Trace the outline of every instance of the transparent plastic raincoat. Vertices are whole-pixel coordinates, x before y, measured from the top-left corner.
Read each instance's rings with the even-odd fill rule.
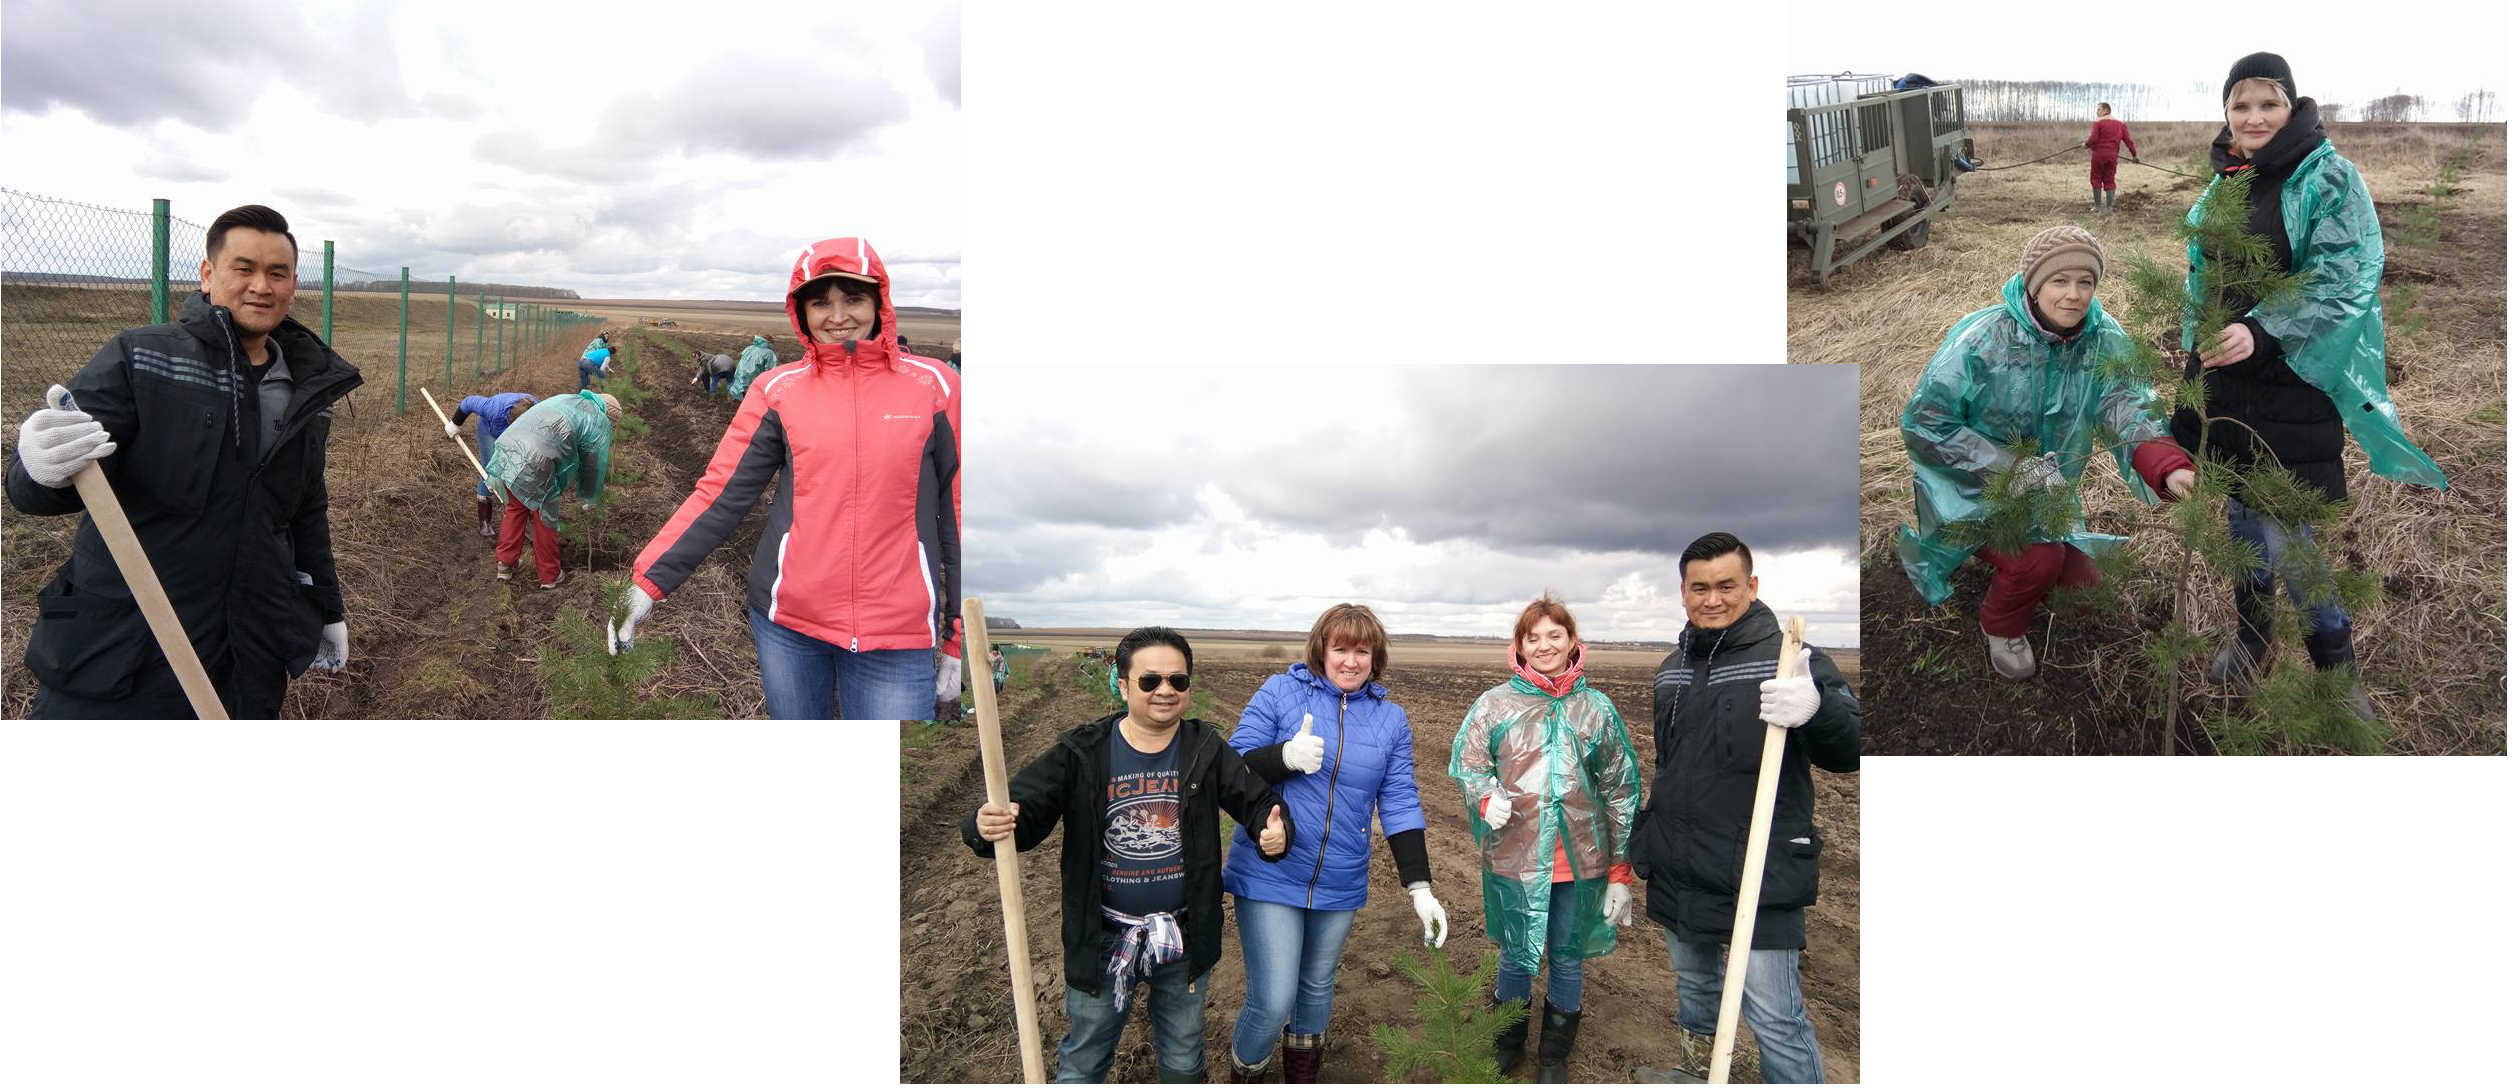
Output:
[[[486,470],[499,497],[518,501],[534,511],[554,530],[562,527],[559,510],[565,490],[573,483],[581,501],[597,501],[605,481],[613,431],[602,401],[596,394],[582,392],[548,399],[527,410],[497,440]]]
[[[2078,335],[2066,341],[2042,329],[2031,315],[2020,274],[2005,283],[2002,303],[1960,318],[1928,365],[1903,414],[1902,435],[1913,469],[1917,526],[1902,525],[1896,546],[1906,574],[1931,605],[1941,604],[1952,595],[1950,576],[1977,548],[1949,543],[1943,536],[1947,524],[1978,518],[1987,478],[2016,460],[2008,448],[2021,438],[2033,438],[2042,453],[2057,453],[2059,465],[2070,484],[2080,480],[2100,430],[2118,435],[2112,454],[2131,493],[2150,506],[2160,500],[2133,469],[2132,452],[2136,443],[2169,437],[2150,384],[2137,379],[2105,380],[2097,365],[2104,354],[2126,350],[2126,333],[2094,300]],[[2087,552],[2116,545],[2125,538],[2087,531],[2080,508],[2061,540]]]
[[[2325,140],[2298,165],[2280,188],[2281,216],[2297,271],[2309,277],[2298,297],[2286,303],[2257,305],[2248,315],[2284,348],[2286,364],[2302,379],[2329,396],[2377,475],[2442,490],[2447,484],[2436,462],[2405,437],[2386,387],[2386,355],[2383,312],[2378,292],[2385,260],[2383,232],[2367,188],[2356,168]],[[2189,246],[2188,296],[2194,300],[2204,259],[2195,242]],[[2194,312],[2184,323],[2182,347],[2190,351],[2198,334]],[[2187,217],[2195,225],[2205,200],[2215,193],[2221,178],[2211,182]]]
[[[750,384],[756,377],[777,366],[777,357],[772,347],[764,337],[754,335],[753,341],[743,350],[728,388],[731,395],[736,398],[742,397]]]
[[[1641,803],[1640,775],[1624,722],[1607,697],[1587,685],[1578,666],[1551,681],[1522,666],[1513,647],[1509,656],[1516,676],[1477,697],[1453,742],[1449,773],[1462,788],[1471,826],[1482,854],[1484,927],[1509,963],[1530,976],[1541,967],[1548,929],[1550,896],[1561,865],[1575,882],[1580,925],[1574,932],[1582,960],[1607,953],[1615,946],[1615,929],[1604,920],[1602,906],[1610,876],[1629,880],[1629,840]],[[1486,797],[1506,793],[1511,815],[1496,832],[1482,817]]]

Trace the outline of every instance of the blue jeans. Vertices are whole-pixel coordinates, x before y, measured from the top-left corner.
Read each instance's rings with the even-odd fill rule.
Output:
[[[483,467],[493,459],[493,440],[475,424],[475,434],[480,462]],[[478,499],[485,500],[492,497],[492,493],[485,479],[478,479],[476,486],[476,495]]]
[[[589,386],[595,375],[599,373],[599,367],[586,364],[579,362],[579,392],[585,391]]]
[[[1748,952],[1741,1019],[1753,1032],[1759,1045],[1762,1082],[1818,1084],[1822,1079],[1821,1053],[1800,992],[1799,950],[1754,949]],[[1726,945],[1680,942],[1671,928],[1664,931],[1673,969],[1678,978],[1678,1023],[1686,1030],[1705,1037],[1715,1035],[1724,978]]]
[[[1576,1012],[1580,1009],[1583,986],[1583,952],[1577,933],[1578,921],[1576,882],[1561,881],[1553,883],[1548,912],[1545,960],[1548,977],[1545,1000],[1551,1008],[1564,1012]],[[1533,979],[1505,959],[1499,968],[1495,994],[1500,1001],[1527,1000],[1531,995]]]
[[[2253,510],[2236,498],[2229,498],[2225,504],[2230,535],[2257,548],[2263,565],[2251,573],[2245,584],[2237,583],[2237,589],[2263,596],[2273,591],[2273,579],[2282,574],[2288,598],[2308,613],[2309,633],[2347,629],[2351,621],[2342,608],[2333,602],[2314,607],[2307,605],[2297,584],[2297,574],[2308,576],[2326,565],[2317,560],[2318,550],[2310,551],[2310,559],[2290,553],[2289,538],[2314,542],[2311,525],[2288,526]]]
[[[931,649],[850,651],[775,624],[754,609],[749,613],[769,718],[780,720],[924,720],[931,715],[935,703],[936,669]]]
[[[1190,976],[1192,957],[1182,954],[1174,961],[1153,969],[1147,978],[1136,982],[1127,1007],[1117,1007],[1112,983],[1104,987],[1102,995],[1094,996],[1067,985],[1064,1004],[1070,1026],[1058,1049],[1058,1065],[1054,1079],[1061,1083],[1103,1083],[1113,1062],[1114,1050],[1130,1013],[1147,992],[1156,1061],[1165,1070],[1200,1080],[1203,1067],[1204,980]],[[1100,954],[1093,964],[1103,970],[1111,934],[1103,932]]]
[[[1232,1048],[1239,1064],[1253,1066],[1270,1056],[1286,1024],[1294,1035],[1322,1034],[1329,1022],[1340,954],[1357,911],[1310,909],[1234,896],[1247,979],[1247,995],[1233,1035]]]

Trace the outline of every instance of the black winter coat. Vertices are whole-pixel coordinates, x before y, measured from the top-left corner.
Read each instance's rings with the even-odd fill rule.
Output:
[[[2174,440],[2194,454],[2245,468],[2260,459],[2282,464],[2308,484],[2335,500],[2346,495],[2342,457],[2347,434],[2337,408],[2328,395],[2302,378],[2285,361],[2286,346],[2264,332],[2257,320],[2242,316],[2254,343],[2253,355],[2243,361],[2210,370],[2202,367],[2194,353],[2185,360],[2185,378],[2203,375],[2209,413],[2232,420],[2209,427],[2203,452],[2199,440],[2198,414],[2184,407],[2171,420]],[[2211,161],[2219,174],[2245,168],[2253,171],[2247,229],[2269,240],[2278,263],[2291,272],[2295,260],[2282,218],[2282,188],[2300,162],[2326,140],[2312,99],[2299,100],[2286,125],[2249,161],[2230,156],[2230,128],[2220,133],[2211,149]],[[2236,311],[2246,315],[2255,302],[2244,298],[2229,299]]]
[[[1123,712],[1063,732],[1048,750],[1017,773],[1009,784],[1009,796],[1020,807],[1012,841],[1021,852],[1029,851],[1065,823],[1062,857],[1062,930],[1066,984],[1096,997],[1108,988],[1100,868],[1105,847],[1108,778],[1112,743],[1122,743],[1117,726]],[[1186,884],[1181,924],[1193,976],[1200,978],[1219,960],[1222,949],[1222,851],[1217,813],[1227,810],[1240,825],[1260,828],[1282,798],[1245,765],[1215,727],[1196,718],[1181,723],[1181,838]],[[962,820],[963,840],[981,857],[993,858],[995,844],[979,837],[974,812]],[[1297,835],[1288,806],[1283,807],[1287,843]]]
[[[1783,637],[1774,613],[1757,600],[1737,622],[1720,632],[1688,626],[1658,672],[1652,708],[1657,769],[1631,846],[1635,871],[1648,882],[1647,916],[1688,943],[1727,943],[1732,931],[1766,729],[1760,718],[1760,683],[1775,676]],[[1805,946],[1804,908],[1816,901],[1821,840],[1814,827],[1810,765],[1845,774],[1859,768],[1859,705],[1836,666],[1820,649],[1812,650],[1811,670],[1821,699],[1813,718],[1788,732],[1751,947],[1797,950]]]
[[[178,321],[118,333],[66,383],[80,409],[102,423],[118,448],[100,462],[198,656],[210,669],[233,716],[273,716],[279,708],[261,703],[310,663],[324,625],[344,618],[332,551],[324,468],[333,404],[363,381],[356,369],[295,320],[284,320],[268,342],[284,354],[294,385],[281,433],[264,457],[258,439],[264,428],[254,375],[229,312],[198,293],[184,302]],[[93,700],[128,696],[143,673],[168,667],[92,519],[82,517],[70,558],[38,596],[39,616],[27,648],[28,667],[44,686]],[[84,510],[76,489],[39,486],[13,455],[5,479],[10,504],[28,514],[57,515]],[[243,705],[222,679],[243,677]]]

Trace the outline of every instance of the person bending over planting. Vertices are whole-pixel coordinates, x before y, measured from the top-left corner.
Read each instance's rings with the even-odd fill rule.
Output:
[[[540,589],[555,589],[565,578],[560,562],[560,507],[569,486],[576,487],[579,510],[589,510],[601,495],[607,475],[613,429],[622,412],[618,401],[609,394],[581,392],[531,406],[498,438],[486,467],[492,486],[507,503],[495,552],[498,581],[510,580],[519,564],[528,526]]]
[[[1237,830],[1224,872],[1225,887],[1232,893],[1247,974],[1247,995],[1231,1043],[1233,1082],[1260,1082],[1280,1036],[1285,1084],[1317,1082],[1343,945],[1368,891],[1373,810],[1423,929],[1423,940],[1435,948],[1445,943],[1446,910],[1431,893],[1429,863],[1414,771],[1412,733],[1407,715],[1378,680],[1387,665],[1387,634],[1370,608],[1340,603],[1321,614],[1308,636],[1305,660],[1268,679],[1251,699],[1229,741],[1253,770],[1278,789],[1299,825],[1286,865],[1264,864],[1246,825]]]
[[[1529,1000],[1535,975],[1549,964],[1538,1057],[1540,1082],[1563,1082],[1582,1016],[1583,961],[1609,953],[1615,945],[1614,927],[1628,923],[1632,900],[1628,845],[1640,805],[1640,779],[1624,722],[1607,697],[1584,681],[1585,651],[1567,606],[1549,593],[1526,606],[1517,621],[1507,657],[1513,678],[1476,698],[1453,742],[1449,773],[1461,788],[1482,859],[1484,927],[1502,952],[1495,1002]],[[1505,1029],[1495,1044],[1495,1060],[1504,1074],[1522,1057],[1532,1015]]]
[[[2187,376],[2203,376],[2209,424],[2200,448],[2200,418],[2186,406],[2172,419],[2172,434],[2203,457],[2246,469],[2265,462],[2284,466],[2307,488],[2333,501],[2347,496],[2341,453],[2351,430],[2376,475],[2439,489],[2446,485],[2439,466],[2404,436],[2386,387],[2386,355],[2379,289],[2385,257],[2381,225],[2367,188],[2355,166],[2338,154],[2322,130],[2313,99],[2296,97],[2290,67],[2275,53],[2255,53],[2235,62],[2223,85],[2226,120],[2209,153],[2217,176],[2190,215],[2193,224],[2226,177],[2249,172],[2248,231],[2267,239],[2281,268],[2305,277],[2298,294],[2266,301],[2237,297],[2228,301],[2237,320],[2204,343],[2194,320],[2184,326]],[[2296,564],[2318,562],[2316,548],[2290,548],[2291,541],[2312,541],[2310,524],[2285,522],[2251,507],[2245,483],[2239,479],[2225,509],[2231,534],[2259,549],[2261,564],[2233,585],[2240,630],[2216,655],[2209,672],[2219,684],[2253,675],[2272,640],[2273,580],[2282,575],[2288,595],[2309,615],[2305,646],[2316,668],[2353,670],[2354,654],[2350,617],[2333,601],[2309,601],[2297,581],[2317,580]],[[2204,312],[2200,274],[2212,257],[2191,244],[2188,314]],[[2351,676],[2345,704],[2358,719],[2371,724],[2375,714],[2358,678]]]
[[[533,395],[519,391],[484,395],[471,395],[463,398],[446,426],[447,437],[459,439],[461,423],[476,415],[475,435],[479,458],[483,466],[492,458],[494,442],[537,401]],[[492,492],[485,477],[477,482],[476,499],[480,535],[494,539],[498,534],[498,526],[493,517]]]
[[[1258,828],[1251,846],[1266,863],[1280,862],[1300,822],[1212,725],[1186,716],[1193,655],[1185,637],[1163,626],[1130,631],[1116,648],[1115,663],[1127,709],[1069,730],[1009,781],[1009,805],[985,804],[961,823],[963,839],[978,856],[988,858],[1007,839],[1019,850],[1031,849],[1063,823],[1062,924],[1067,1032],[1058,1049],[1058,1082],[1103,1082],[1135,999],[1145,985],[1161,1082],[1199,1082],[1203,1076],[1204,983],[1221,954],[1223,920],[1219,813],[1228,812],[1241,828]]]
[[[2099,581],[2088,551],[2118,544],[2122,538],[2090,533],[2072,496],[2065,516],[2036,524],[2020,551],[1987,548],[1976,531],[2001,481],[2013,496],[2053,489],[2069,495],[2089,462],[2098,430],[2117,435],[2114,456],[2133,494],[2151,504],[2156,494],[2184,496],[2196,481],[2191,459],[2168,435],[2150,384],[2104,373],[2101,361],[2125,350],[2126,335],[2095,297],[2104,272],[2104,250],[2090,234],[2069,225],[2042,230],[2027,243],[2017,273],[2005,282],[2002,302],[1962,317],[1949,331],[1904,409],[1901,431],[1912,469],[1918,527],[1902,526],[1896,544],[1905,573],[1932,607],[1952,596],[1951,574],[1976,552],[1994,571],[1978,615],[1994,671],[2010,680],[2028,679],[2037,668],[2027,635],[2033,613],[2054,586],[2091,586]]]

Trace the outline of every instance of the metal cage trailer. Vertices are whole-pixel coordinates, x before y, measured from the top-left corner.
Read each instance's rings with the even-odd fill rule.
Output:
[[[1836,102],[1809,101],[1809,89],[1792,85],[1787,117],[1790,139],[1788,198],[1790,237],[1808,247],[1813,280],[1822,284],[1832,273],[1883,246],[1912,251],[1927,244],[1929,219],[1953,204],[1955,178],[1969,166],[1971,146],[1966,134],[1960,85],[1932,85],[1901,91],[1870,91]]]

